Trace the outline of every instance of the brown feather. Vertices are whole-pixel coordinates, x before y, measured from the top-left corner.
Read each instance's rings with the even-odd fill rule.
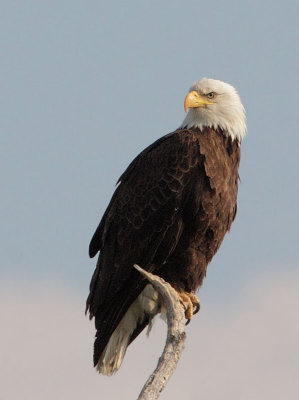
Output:
[[[97,267],[91,282],[87,306],[91,317],[96,316],[97,337],[95,347],[94,360],[96,364],[111,335],[130,306],[144,288],[144,282],[133,269],[134,262],[161,276],[176,287],[188,291],[194,291],[200,286],[205,275],[207,266],[218,249],[226,233],[230,228],[236,213],[236,202],[238,186],[238,168],[240,156],[239,142],[233,140],[224,133],[207,128],[202,131],[194,129],[180,129],[160,139],[144,150],[129,166],[120,178],[118,186],[90,244],[90,255],[93,256],[100,250]],[[146,325],[144,321],[142,326],[135,328],[134,339]]]

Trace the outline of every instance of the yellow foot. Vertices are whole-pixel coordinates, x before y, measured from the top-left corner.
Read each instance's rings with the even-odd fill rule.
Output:
[[[186,325],[189,324],[190,320],[191,320],[192,316],[198,312],[200,308],[200,304],[198,299],[194,293],[183,292],[179,292],[179,296],[182,304],[185,310],[185,316],[187,320]]]

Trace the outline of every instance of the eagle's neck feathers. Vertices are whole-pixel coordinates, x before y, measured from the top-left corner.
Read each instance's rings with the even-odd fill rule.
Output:
[[[212,110],[203,109],[190,109],[188,112],[186,117],[179,128],[188,128],[186,129],[196,128],[202,131],[205,127],[211,128],[215,130],[222,131],[228,135],[234,140],[237,139],[240,143],[246,133],[246,128],[245,111],[241,109],[239,113],[232,114],[228,112],[224,113],[213,113]]]

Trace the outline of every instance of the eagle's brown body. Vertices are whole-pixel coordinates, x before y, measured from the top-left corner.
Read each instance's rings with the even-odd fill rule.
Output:
[[[237,211],[238,170],[240,155],[239,142],[220,130],[216,131],[210,128],[206,128],[201,131],[197,129],[179,129],[172,133],[163,137],[144,150],[130,165],[124,173],[98,228],[95,233],[90,244],[90,257],[94,256],[100,251],[97,267],[92,280],[87,305],[91,317],[95,316],[97,335],[94,352],[94,362],[97,363],[112,334],[129,308],[147,284],[133,267],[134,263],[161,276],[175,287],[188,292],[196,290],[201,284],[206,273],[207,266],[218,249],[226,233],[230,228]],[[149,322],[149,318],[145,318],[136,328],[130,338],[130,343]]]

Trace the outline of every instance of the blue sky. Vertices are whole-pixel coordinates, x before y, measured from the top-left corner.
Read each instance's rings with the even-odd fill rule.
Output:
[[[237,219],[210,267],[200,297],[203,309],[222,307],[223,301],[232,311],[240,307],[249,288],[254,291],[259,282],[276,282],[289,276],[299,285],[297,244],[298,240],[298,100],[298,29],[297,25],[298,3],[291,1],[279,2],[235,1],[201,2],[197,1],[105,2],[54,1],[44,2],[28,0],[6,2],[2,7],[0,29],[1,63],[0,85],[1,177],[1,286],[6,289],[7,299],[15,293],[28,293],[36,295],[37,303],[41,292],[50,292],[55,297],[56,290],[68,294],[83,311],[89,283],[96,261],[88,259],[87,252],[89,241],[113,192],[117,179],[134,156],[157,138],[177,128],[184,117],[183,100],[191,82],[205,76],[227,81],[237,88],[247,111],[248,135],[242,144],[241,177]]]

